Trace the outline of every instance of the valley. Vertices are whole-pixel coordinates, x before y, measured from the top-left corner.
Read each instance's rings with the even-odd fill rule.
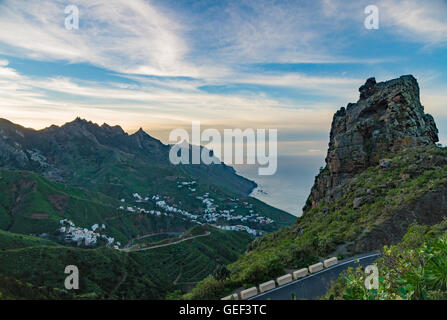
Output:
[[[61,127],[52,127],[39,131],[24,128],[0,119],[0,190],[0,229],[2,233],[0,244],[1,275],[5,280],[0,287],[4,297],[82,298],[163,299],[171,292],[186,292],[196,283],[211,274],[218,267],[230,263],[243,253],[254,238],[294,222],[295,217],[247,196],[256,184],[235,174],[233,169],[222,164],[210,167],[201,165],[186,169],[171,165],[167,158],[168,147],[141,131],[129,136],[117,127],[101,126],[80,119]],[[64,264],[78,266],[83,276],[80,292],[72,293],[64,289]],[[175,236],[155,239],[150,243],[146,235],[170,234]]]

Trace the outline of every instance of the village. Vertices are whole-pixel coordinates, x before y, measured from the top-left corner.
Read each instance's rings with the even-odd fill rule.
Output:
[[[97,245],[99,240],[103,239],[108,247],[112,247],[115,249],[119,249],[121,245],[120,241],[115,243],[115,239],[106,235],[98,233],[99,231],[107,229],[103,223],[100,227],[98,223],[91,226],[91,230],[84,228],[76,227],[72,220],[64,219],[60,221],[61,226],[59,230],[64,236],[64,242],[71,242],[76,244],[79,246],[93,246]]]
[[[215,200],[211,197],[209,191],[199,196],[195,196],[196,201],[199,201],[202,209],[198,212],[191,213],[187,210],[179,208],[177,204],[172,203],[172,197],[159,195],[143,196],[135,192],[129,201],[123,198],[119,201],[123,204],[117,208],[118,210],[136,214],[145,214],[159,217],[163,216],[170,217],[176,216],[189,221],[200,225],[207,224],[222,230],[245,232],[254,237],[263,236],[267,232],[254,227],[272,224],[274,220],[260,215],[254,212],[253,205],[235,198],[231,198],[225,199],[232,204],[232,208],[220,209]],[[90,229],[86,228],[76,227],[72,221],[65,219],[60,221],[61,226],[59,230],[64,236],[64,241],[74,243],[80,246],[97,246],[100,240],[104,241],[106,246],[119,250],[121,246],[120,242],[115,242],[115,239],[104,234],[100,234],[99,231],[105,232],[106,228],[105,224],[93,224]],[[195,181],[176,182],[178,188],[186,188],[191,192],[196,192]],[[152,205],[153,209],[142,208],[146,204]],[[246,214],[236,213],[239,208],[239,211],[244,210]]]
[[[253,236],[262,236],[266,231],[254,229],[253,225],[259,226],[273,224],[274,220],[260,215],[254,212],[253,205],[244,201],[240,202],[238,198],[227,198],[228,201],[233,203],[231,209],[219,209],[219,205],[215,203],[215,199],[211,198],[209,191],[200,196],[196,196],[195,199],[201,202],[202,210],[199,212],[192,213],[186,210],[180,208],[175,204],[168,204],[168,201],[172,201],[172,197],[157,195],[143,197],[137,193],[133,194],[133,200],[137,203],[142,203],[152,201],[159,210],[148,210],[135,206],[126,206],[122,205],[118,209],[141,214],[148,214],[160,216],[162,215],[167,216],[179,215],[189,220],[194,223],[201,224],[208,224],[224,230],[241,231],[246,232]],[[177,187],[182,188],[186,187],[190,192],[196,192],[196,181],[185,181],[181,182],[177,182]],[[247,210],[245,215],[234,213],[238,208]],[[125,199],[121,199],[121,202],[125,202]],[[252,227],[245,225],[250,223]]]

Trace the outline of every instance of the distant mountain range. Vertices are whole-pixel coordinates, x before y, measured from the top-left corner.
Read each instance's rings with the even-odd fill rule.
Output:
[[[0,119],[0,167],[11,169],[30,170],[40,174],[49,179],[98,191],[117,197],[129,196],[132,192],[146,191],[155,186],[158,192],[170,178],[182,176],[193,179],[200,178],[201,182],[227,190],[246,197],[257,184],[236,174],[233,168],[224,164],[204,165],[172,165],[169,161],[169,146],[150,136],[141,129],[135,133],[130,135],[123,131],[121,127],[104,124],[100,126],[91,122],[78,118],[60,127],[54,126],[41,130],[28,129],[4,119]]]

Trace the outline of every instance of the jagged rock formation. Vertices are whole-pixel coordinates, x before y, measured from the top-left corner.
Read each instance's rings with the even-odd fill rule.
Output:
[[[342,195],[344,187],[348,184],[354,175],[364,171],[367,167],[379,164],[381,159],[384,165],[386,160],[382,159],[383,155],[392,152],[396,152],[412,146],[434,145],[438,140],[438,131],[432,116],[424,113],[424,107],[420,104],[419,87],[417,81],[412,75],[406,75],[394,80],[378,83],[372,78],[368,79],[364,85],[360,87],[360,98],[357,103],[349,103],[346,108],[343,107],[335,113],[332,123],[329,146],[326,161],[327,165],[316,178],[310,195],[304,208],[304,212],[313,207],[317,206],[324,200],[330,204]]]
[[[168,177],[189,176],[193,179],[199,179],[204,183],[226,188],[242,195],[248,195],[256,186],[254,182],[237,175],[234,169],[222,163],[208,166],[204,165],[176,166],[169,162],[169,146],[152,137],[141,129],[133,134],[126,133],[120,126],[100,125],[80,118],[60,126],[53,125],[41,130],[28,129],[4,119],[0,119],[0,168],[9,169],[29,170],[40,174],[49,179],[78,186],[87,187],[115,197],[125,191],[121,190],[130,183],[137,187],[146,188],[151,186],[159,191]],[[132,192],[126,187],[126,193]]]
[[[426,114],[420,103],[418,85],[413,76],[404,76],[397,79],[377,84],[372,77],[360,89],[360,100],[355,104],[349,104],[347,108],[341,108],[333,117],[326,167],[318,174],[302,216],[297,219],[295,225],[281,229],[276,232],[253,241],[247,253],[231,266],[232,279],[236,279],[235,287],[256,281],[261,283],[284,273],[285,269],[299,269],[324,258],[341,255],[347,257],[382,249],[384,245],[391,245],[399,242],[412,224],[434,225],[447,220],[447,148],[435,145],[438,140],[436,126],[432,117]]]

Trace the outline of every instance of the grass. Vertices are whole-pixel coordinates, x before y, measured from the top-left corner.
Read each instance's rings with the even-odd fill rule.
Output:
[[[347,246],[347,255],[355,254],[355,249],[349,245],[362,241],[373,229],[389,219],[398,209],[417,200],[428,193],[443,189],[447,184],[447,149],[435,147],[413,148],[386,156],[392,159],[388,168],[371,167],[356,176],[340,198],[332,203],[321,203],[318,207],[308,210],[292,225],[258,239],[251,243],[248,252],[228,267],[232,276],[219,286],[209,279],[203,281],[185,298],[214,298],[240,287],[248,287],[271,279],[282,274],[285,268],[301,268],[333,254],[342,246]],[[356,209],[353,205],[354,199],[365,196],[366,202]],[[213,293],[208,287],[219,288],[219,294]],[[320,174],[328,174],[327,170],[323,169]],[[203,295],[208,292],[209,296]]]
[[[76,265],[80,272],[80,290],[76,292],[78,298],[161,299],[171,290],[186,290],[193,284],[208,276],[218,265],[230,263],[243,253],[251,239],[246,233],[224,231],[212,228],[208,228],[212,235],[208,237],[199,238],[171,246],[147,251],[126,253],[106,248],[101,248],[88,250],[67,247],[35,237],[13,234],[4,231],[0,233],[0,276],[9,279],[16,279],[22,283],[29,284],[29,292],[24,296],[38,296],[38,287],[45,287],[58,290],[60,297],[65,296],[64,281],[65,277],[64,270],[67,265]],[[6,284],[0,283],[0,292],[9,292],[9,297],[20,293],[20,286],[15,289],[5,288]]]

